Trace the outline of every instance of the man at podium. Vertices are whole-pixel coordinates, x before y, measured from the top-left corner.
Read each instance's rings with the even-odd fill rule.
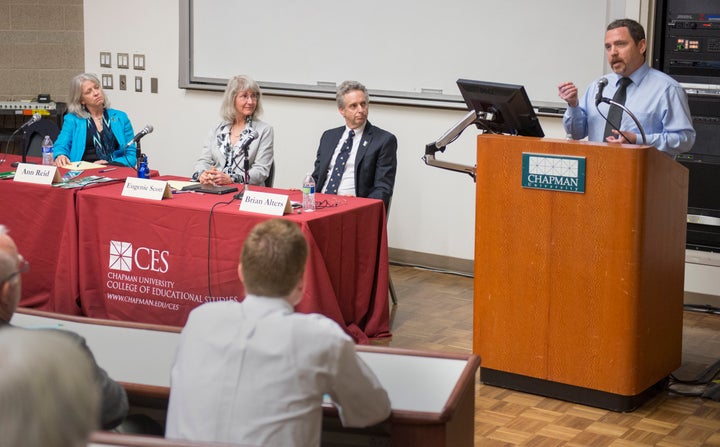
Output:
[[[577,87],[571,82],[560,83],[558,87],[559,96],[570,105],[564,114],[563,123],[566,133],[574,139],[587,138],[591,141],[604,141],[610,143],[648,144],[671,155],[690,151],[695,141],[695,131],[693,127],[686,93],[680,84],[668,75],[647,65],[645,58],[647,43],[642,25],[632,19],[619,19],[610,23],[607,27],[604,45],[608,62],[614,72],[600,78],[588,87],[583,97],[579,99]],[[623,108],[611,103],[620,104],[637,117],[641,128]]]

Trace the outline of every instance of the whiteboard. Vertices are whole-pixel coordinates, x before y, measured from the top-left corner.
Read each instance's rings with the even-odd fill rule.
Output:
[[[269,94],[274,89],[299,95],[325,91],[334,93],[334,85],[346,79],[358,80],[367,86],[373,96],[419,101],[438,100],[459,101],[456,79],[464,78],[524,85],[532,102],[558,102],[557,83],[572,80],[582,89],[603,73],[605,59],[603,45],[611,0],[449,0],[442,2],[423,0],[366,0],[352,3],[335,0],[308,0],[297,2],[282,0],[247,1],[237,0],[186,0],[188,27],[186,64],[188,87],[207,85],[224,86],[228,78],[238,74],[251,75]]]

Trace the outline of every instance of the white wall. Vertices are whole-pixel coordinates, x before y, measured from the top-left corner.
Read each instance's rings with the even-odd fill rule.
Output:
[[[156,131],[142,140],[143,152],[148,154],[150,166],[164,174],[189,175],[209,127],[219,119],[218,111],[221,93],[178,90],[179,4],[178,0],[128,0],[121,2],[109,0],[84,0],[86,72],[113,74],[115,89],[107,92],[114,106],[128,113],[137,131],[147,124],[152,124]],[[421,159],[426,144],[436,139],[463,115],[463,111],[373,104],[370,109],[370,121],[396,134],[399,144],[397,180],[389,226],[390,247],[464,259],[472,259],[474,242],[474,184],[469,176],[426,166]],[[264,100],[265,120],[275,127],[276,187],[299,188],[303,175],[311,169],[320,135],[323,130],[343,124],[333,101],[266,96]],[[448,147],[446,154],[437,154],[438,159],[474,165],[476,131],[469,127],[460,138]],[[236,55],[227,54],[229,64],[235,56],[238,75],[247,65],[253,40],[263,38],[256,35],[243,35],[239,18],[239,28],[226,30],[227,38],[239,42]],[[145,55],[146,71],[116,69],[117,52]],[[541,118],[547,137],[564,138],[559,118]],[[112,68],[99,68],[100,51],[112,52]],[[127,74],[129,91],[118,91],[118,74]],[[138,94],[133,88],[135,76],[143,76],[144,91]],[[151,76],[159,79],[158,94],[149,93]],[[548,48],[548,69],[552,69],[552,58],[557,50]],[[612,4],[625,9],[625,2],[616,0]],[[562,73],[557,73],[558,81],[564,80]],[[603,51],[599,42],[598,48],[587,51]]]

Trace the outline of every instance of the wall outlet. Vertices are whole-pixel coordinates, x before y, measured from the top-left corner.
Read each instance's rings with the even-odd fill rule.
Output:
[[[127,88],[126,79],[126,75],[122,74],[123,75],[119,75],[119,90],[126,90]]]
[[[135,79],[135,91],[138,92],[142,92],[143,88],[143,78],[140,76],[136,76]]]

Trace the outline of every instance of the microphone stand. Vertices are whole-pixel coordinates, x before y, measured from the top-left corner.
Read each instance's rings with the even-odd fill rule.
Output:
[[[630,116],[640,131],[643,142],[643,145],[647,145],[646,135],[642,126],[639,121],[633,113],[624,105],[610,99],[604,97],[597,103],[602,102],[606,103],[610,105],[614,105],[620,108]],[[629,141],[622,131],[618,128],[606,118],[605,119],[610,125],[621,134],[625,140]]]
[[[23,148],[22,149],[22,164],[27,163],[27,147]],[[20,129],[17,129],[11,136],[8,140],[7,144],[6,145],[6,153],[8,153],[8,148],[9,144],[13,137],[17,134]],[[12,167],[16,167],[20,164],[17,161],[12,163],[11,164]],[[23,129],[23,135],[25,135],[27,131]],[[4,157],[2,161],[4,163],[5,159]]]
[[[6,157],[9,152],[9,145],[13,138],[19,131],[22,128],[17,128],[11,135],[8,139],[6,145],[5,152],[3,156],[2,160],[0,160],[0,164],[4,164],[5,160],[6,162]],[[26,161],[26,154],[23,148],[23,155],[22,162],[25,163]],[[17,162],[15,162],[11,164],[13,167],[17,167]]]
[[[136,164],[135,168],[136,172],[139,171],[140,164],[142,159],[142,155],[140,139],[139,138],[136,142]]]
[[[249,161],[249,144],[250,143],[246,144],[243,150],[244,160],[244,184],[245,182],[244,190],[248,190],[249,184],[249,168],[250,170]]]
[[[32,118],[24,123],[11,134],[7,141],[5,153],[2,160],[0,160],[0,164],[3,164],[6,160],[6,156],[9,152],[9,145],[13,137],[22,129],[25,135],[29,126],[33,125],[39,121],[43,117],[37,112],[32,115]],[[22,163],[27,163],[27,154],[28,144],[26,147],[22,149]],[[14,161],[11,165],[13,167],[17,167],[19,163]]]
[[[242,149],[243,149],[244,163],[244,185],[243,192],[249,189],[249,168],[250,170],[249,161],[249,146],[251,142],[247,142]],[[247,133],[252,133],[252,115],[246,116],[245,122],[246,126],[243,132],[250,131]],[[239,199],[243,196],[238,193]]]
[[[244,159],[244,184],[243,191],[239,192],[233,196],[236,199],[242,199],[246,190],[248,190],[249,182],[249,161],[248,156],[249,148],[248,150],[249,143],[242,148]]]

